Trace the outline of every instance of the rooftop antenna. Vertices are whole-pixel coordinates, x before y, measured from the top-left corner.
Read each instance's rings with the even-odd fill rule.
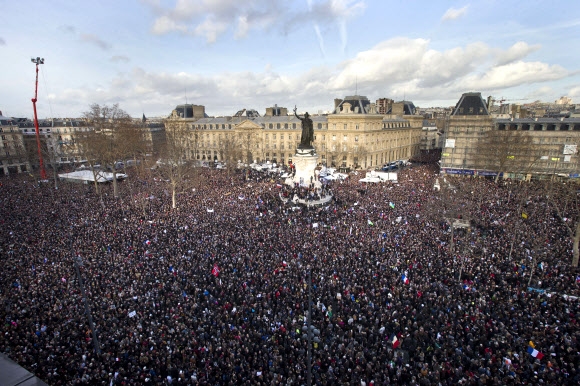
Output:
[[[39,126],[37,116],[37,110],[36,106],[37,98],[38,84],[38,80],[39,64],[44,64],[44,58],[36,57],[38,58],[31,58],[31,62],[36,64],[36,71],[35,92],[34,96],[31,100],[33,104],[34,118],[35,129],[36,135],[37,145],[39,160],[39,164],[40,174],[41,180],[46,180],[46,172],[44,168],[43,160],[41,151],[41,147],[39,130]]]

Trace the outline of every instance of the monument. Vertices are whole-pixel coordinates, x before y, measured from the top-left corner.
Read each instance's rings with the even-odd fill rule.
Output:
[[[307,111],[303,118],[297,115],[297,109],[295,105],[294,114],[301,122],[302,130],[300,143],[293,158],[294,169],[295,173],[284,182],[289,185],[293,186],[298,183],[300,186],[309,187],[320,188],[321,185],[315,172],[319,157],[316,153],[316,151],[312,144],[314,140],[313,122]]]

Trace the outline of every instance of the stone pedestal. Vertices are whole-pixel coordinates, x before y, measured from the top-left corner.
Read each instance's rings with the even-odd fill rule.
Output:
[[[311,148],[312,149],[298,149],[292,160],[295,167],[295,175],[286,179],[285,183],[288,185],[293,186],[297,183],[303,186],[309,186],[312,182],[316,188],[320,188],[322,184],[318,181],[318,177],[315,172],[315,169],[318,163],[319,154],[316,154],[315,149]]]

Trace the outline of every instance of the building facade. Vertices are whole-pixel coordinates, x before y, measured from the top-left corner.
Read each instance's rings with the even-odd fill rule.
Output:
[[[580,166],[577,148],[580,143],[580,118],[495,118],[488,112],[488,106],[479,93],[467,93],[462,95],[446,124],[445,133],[445,142],[443,146],[441,161],[442,172],[449,174],[491,176],[500,176],[506,178],[551,178],[555,176],[566,177],[579,177]]]
[[[335,100],[334,112],[324,115],[312,115],[314,131],[314,146],[320,158],[319,162],[324,165],[342,168],[374,168],[394,160],[410,158],[419,152],[423,117],[408,115],[379,114],[374,103],[370,102],[366,97],[357,95]],[[301,121],[293,114],[288,114],[287,108],[275,106],[266,110],[266,114],[262,116],[254,110],[241,110],[234,115],[226,117],[183,118],[175,109],[167,121],[165,125],[186,125],[191,135],[191,144],[190,159],[201,161],[230,161],[234,159],[248,163],[269,161],[284,164],[291,163],[301,136]],[[232,157],[230,153],[234,151],[238,152]],[[401,105],[400,112],[406,111]]]
[[[3,116],[0,111],[0,134],[2,142],[2,146],[0,149],[0,176],[15,174],[28,171],[29,167],[24,151],[24,146],[23,137],[16,122],[11,118]]]

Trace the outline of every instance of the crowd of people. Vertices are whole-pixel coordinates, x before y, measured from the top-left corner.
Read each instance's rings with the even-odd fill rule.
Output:
[[[572,264],[573,236],[568,229],[578,221],[578,205],[557,207],[567,201],[562,190],[542,182],[491,181],[486,179],[442,177],[431,164],[399,170],[398,183],[361,184],[359,175],[328,184],[333,200],[321,206],[296,209],[280,200],[281,182],[258,172],[232,173],[205,168],[196,178],[196,184],[179,193],[177,209],[172,209],[168,184],[160,179],[131,177],[120,185],[120,198],[113,197],[112,187],[104,185],[100,194],[90,185],[59,182],[58,189],[27,176],[4,178],[0,187],[0,315],[2,319],[0,350],[51,385],[198,385],[306,385],[308,349],[307,318],[311,324],[311,373],[313,385],[463,385],[580,384],[579,276]],[[80,257],[79,271],[86,295],[84,299],[74,265]],[[83,301],[87,301],[95,327],[92,332]],[[312,314],[308,313],[310,291]]]

